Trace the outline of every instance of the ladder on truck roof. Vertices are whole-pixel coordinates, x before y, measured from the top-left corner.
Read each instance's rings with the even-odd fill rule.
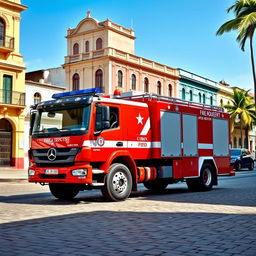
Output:
[[[131,100],[141,99],[144,100],[144,99],[160,101],[169,102],[179,105],[191,106],[199,108],[208,109],[223,112],[225,112],[225,110],[223,107],[215,106],[207,104],[194,102],[192,101],[184,100],[176,98],[165,96],[160,95],[151,93],[147,93],[145,94],[135,95],[122,97],[121,95],[120,99]]]

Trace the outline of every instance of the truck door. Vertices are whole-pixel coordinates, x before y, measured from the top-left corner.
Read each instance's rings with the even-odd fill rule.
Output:
[[[138,108],[140,107],[128,106],[126,110],[125,121],[126,119],[125,125],[127,133],[127,148],[129,148],[129,151],[135,159],[148,159],[150,156],[150,152],[151,140],[150,138],[151,134],[150,119],[148,111],[148,109],[144,107]]]
[[[121,120],[121,115],[122,115],[120,106],[116,104],[101,104],[101,106],[107,106],[109,107],[110,115],[110,122],[109,127],[102,129],[99,133],[99,131],[97,131],[97,115],[96,113],[95,124],[95,128],[96,134],[95,132],[94,137],[92,148],[92,159],[97,159],[97,161],[106,161],[111,154],[115,151],[121,149],[126,146],[123,140],[123,132]],[[96,104],[96,108],[97,110],[97,106]]]

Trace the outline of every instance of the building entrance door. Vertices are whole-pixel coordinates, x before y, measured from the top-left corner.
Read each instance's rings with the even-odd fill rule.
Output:
[[[0,119],[0,167],[3,166],[9,166],[11,165],[12,149],[12,127],[8,120],[4,119]]]

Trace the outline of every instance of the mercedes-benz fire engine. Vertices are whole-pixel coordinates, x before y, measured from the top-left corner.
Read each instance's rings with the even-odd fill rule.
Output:
[[[96,88],[84,90],[66,92],[52,95],[53,100],[42,102],[34,106],[31,111],[31,147],[29,151],[30,165],[28,172],[30,182],[49,184],[50,191],[57,199],[72,199],[82,190],[100,188],[104,196],[110,200],[117,201],[126,199],[132,191],[137,189],[137,183],[144,183],[145,187],[151,190],[160,191],[165,189],[168,184],[186,181],[188,188],[193,191],[206,191],[211,190],[213,185],[217,185],[217,175],[234,175],[234,171],[230,165],[230,139],[229,114],[219,107],[197,103],[151,94],[113,97],[103,95]]]

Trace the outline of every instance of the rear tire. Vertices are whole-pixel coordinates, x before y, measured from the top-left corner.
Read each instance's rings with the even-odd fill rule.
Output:
[[[214,178],[214,174],[213,169],[211,164],[206,163],[203,166],[200,173],[200,177],[199,178],[187,179],[186,182],[189,189],[189,190],[194,191],[208,191],[212,189]]]
[[[65,200],[69,200],[74,198],[79,192],[79,188],[78,186],[74,184],[60,183],[50,183],[49,186],[50,192],[51,190],[52,195],[59,199]]]
[[[150,181],[147,181],[143,183],[146,188],[153,191],[160,192],[164,191],[168,185],[169,184],[165,182],[161,182],[160,180],[154,180]]]
[[[102,195],[107,199],[111,201],[120,201],[124,200],[129,197],[130,194],[132,189],[132,178],[131,174],[129,170],[126,166],[122,164],[117,163],[112,165],[111,166],[107,175],[106,173],[105,181],[105,185],[101,188]]]

